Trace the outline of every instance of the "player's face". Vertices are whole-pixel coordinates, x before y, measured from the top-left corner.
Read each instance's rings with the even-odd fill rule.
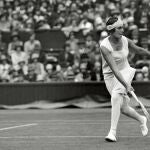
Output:
[[[119,26],[121,27],[117,27],[114,33],[114,36],[117,38],[121,38],[123,34],[124,30],[123,26]]]

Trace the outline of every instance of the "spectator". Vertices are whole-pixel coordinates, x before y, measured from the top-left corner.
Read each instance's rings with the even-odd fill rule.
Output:
[[[137,60],[135,64],[136,68],[141,68],[145,66],[150,66],[150,61],[147,56],[143,56],[142,58]]]
[[[103,30],[105,30],[105,25],[104,18],[106,17],[105,14],[105,9],[104,5],[100,4],[96,4],[94,16],[94,26],[96,31],[99,37],[101,33]]]
[[[7,31],[12,30],[12,37],[11,41],[8,45],[8,51],[6,53],[7,46],[3,41],[0,34],[0,52],[2,55],[5,54],[11,56],[17,53],[15,50],[18,45],[23,45],[23,43],[20,39],[18,33],[15,31],[20,31],[31,32],[31,36],[29,40],[25,42],[24,47],[25,52],[28,58],[30,58],[32,54],[36,52],[41,54],[44,54],[40,50],[42,49],[40,41],[35,39],[35,34],[33,33],[36,29],[40,30],[51,29],[58,29],[64,31],[67,38],[65,50],[56,56],[52,55],[52,51],[50,51],[42,61],[46,64],[48,62],[53,64],[53,81],[63,80],[62,70],[68,68],[69,72],[73,71],[75,74],[79,75],[78,81],[84,80],[84,74],[79,70],[84,70],[79,64],[85,63],[87,68],[86,70],[87,74],[93,73],[95,71],[94,68],[96,62],[101,62],[101,57],[100,57],[98,44],[96,44],[97,41],[101,42],[104,37],[109,36],[105,29],[104,25],[109,15],[124,17],[123,18],[125,25],[125,34],[130,38],[138,45],[145,47],[150,47],[149,36],[142,35],[141,28],[149,32],[149,26],[150,15],[149,10],[150,2],[147,0],[140,1],[122,0],[123,1],[115,0],[107,0],[103,1],[93,0],[84,0],[82,1],[78,0],[74,1],[68,0],[64,1],[60,0],[46,0],[36,1],[18,0],[16,1],[5,1],[0,2],[1,7],[0,8],[0,26],[1,30]],[[146,59],[136,55],[134,53],[130,53],[129,56],[130,61],[129,61],[132,66],[135,66],[141,69],[145,64],[149,64],[148,58]],[[24,70],[18,68],[27,67],[23,60],[21,60],[22,62],[19,61],[18,67],[13,70],[18,69],[20,81],[22,80],[20,73]],[[62,66],[63,68],[60,67],[60,71],[56,71],[56,64]],[[39,76],[36,80],[43,81],[43,77]]]
[[[74,33],[72,32],[70,32],[69,38],[67,42],[69,45],[70,43],[71,52],[72,54],[77,55],[79,54],[78,48],[78,44],[79,40],[76,38]]]
[[[27,20],[26,22],[25,20],[24,27],[23,31],[30,32],[30,33],[34,31],[34,25],[35,27],[34,22],[33,20]]]
[[[101,32],[100,37],[99,44],[100,44],[102,40],[108,36],[107,30],[106,32],[105,30]]]
[[[2,31],[9,32],[10,30],[10,21],[8,19],[7,14],[3,14],[1,15],[0,16],[0,31]]]
[[[84,62],[80,64],[80,69],[79,73],[75,76],[75,80],[76,82],[83,81],[90,81],[90,74],[88,70],[87,63],[84,63]]]
[[[149,81],[150,79],[150,74],[149,67],[147,66],[143,66],[142,69],[143,77],[143,81]]]
[[[35,13],[33,17],[35,21],[35,23],[39,22],[40,18],[43,17],[41,12],[40,9],[35,9]]]
[[[2,37],[3,38],[2,32],[0,32],[0,51],[4,53],[7,53],[7,44],[3,41]]]
[[[29,64],[28,67],[28,73],[25,77],[25,81],[28,82],[36,82],[37,80],[37,74],[35,73],[35,69],[33,65],[31,64]]]
[[[77,82],[83,82],[84,81],[83,76],[83,75],[80,71],[75,77],[74,81]]]
[[[64,25],[66,21],[67,15],[66,17],[65,10],[60,10],[62,11],[57,11],[59,12],[58,15],[58,16],[55,21],[53,28],[62,29],[62,28]],[[58,25],[59,25],[59,26],[58,27]],[[58,28],[59,27],[61,28]]]
[[[23,46],[21,45],[16,45],[15,50],[10,56],[11,56],[11,61],[13,66],[18,68],[18,65],[20,61],[25,61],[23,62],[28,63],[28,58],[26,54],[23,50]]]
[[[87,36],[86,34],[85,41],[86,53],[91,52],[91,51],[94,47],[96,43],[97,42],[93,39],[93,35],[92,34],[88,34]]]
[[[78,20],[73,19],[71,22],[72,23],[68,25],[70,26],[61,27],[63,28],[61,29],[65,34],[67,37],[70,37],[68,36],[74,32],[78,32],[80,29],[79,30]]]
[[[56,81],[57,82],[64,81],[64,77],[63,72],[61,69],[60,65],[57,65],[55,66],[51,64],[47,64],[46,67],[46,73],[47,71],[45,78],[45,80],[43,81],[47,82],[51,82]]]
[[[35,47],[39,47],[39,52],[41,48],[41,44],[40,41],[35,39],[35,33],[31,33],[31,34],[28,41],[25,42],[24,46],[24,50],[26,53],[28,57],[28,59],[35,50]]]
[[[52,81],[53,73],[53,65],[51,64],[47,64],[45,68],[46,68],[46,74],[44,78],[44,81],[47,82],[51,82]]]
[[[36,30],[50,30],[51,27],[50,26],[47,22],[45,18],[42,16],[39,18],[39,22],[38,20]]]
[[[148,38],[147,36],[148,40],[147,42],[148,44],[148,50],[150,50],[150,34],[148,34]]]
[[[132,17],[134,16],[131,16],[131,12],[129,8],[125,8],[122,13],[123,13],[123,21],[125,29],[129,28],[128,27],[128,21],[130,17]]]
[[[139,0],[137,3],[136,0],[131,1],[131,0],[130,1],[127,6],[130,10],[131,16],[135,18],[136,21],[135,14],[135,13],[138,8],[137,8],[139,5]]]
[[[91,81],[101,81],[102,79],[101,65],[101,64],[98,60],[96,63],[95,61],[94,67],[91,73]]]
[[[20,60],[22,61],[18,62],[18,70],[19,74],[22,74],[20,75],[24,76],[28,74],[28,67],[25,61],[24,60]]]
[[[5,55],[1,55],[1,59],[0,68],[0,78],[1,82],[8,82],[10,79],[9,71],[10,69],[10,63],[9,65],[8,60],[6,56]]]
[[[16,83],[21,82],[25,82],[25,80],[23,74],[20,74],[18,68],[11,67],[9,74],[10,74],[10,83]]]
[[[80,30],[82,31],[83,35],[86,35],[92,31],[93,31],[94,28],[92,23],[90,21],[89,22],[87,17],[85,12],[84,17],[81,21],[79,25]]]
[[[74,59],[74,63],[72,67],[75,74],[79,73],[80,61],[80,59],[78,57]]]
[[[64,81],[63,71],[60,65],[56,65],[56,70],[54,71],[55,77],[55,81],[60,82],[60,81]]]
[[[92,66],[91,69],[92,69],[96,61],[97,62],[101,62],[102,60],[101,61],[101,56],[99,48],[99,44],[97,44],[99,43],[95,44],[95,46],[89,54],[89,62],[90,62]]]
[[[72,53],[71,54],[71,49],[70,44],[66,43],[64,49],[65,50],[61,53],[60,54],[58,59],[58,63],[59,63],[61,67],[65,68],[69,66],[72,66],[74,61],[74,57]]]
[[[51,28],[53,28],[54,24],[55,24],[55,20],[57,20],[58,16],[57,12],[55,11],[54,10],[54,6],[53,5],[49,5],[47,9],[47,21]]]
[[[143,73],[141,72],[137,72],[135,75],[135,81],[143,81],[144,79]]]
[[[43,80],[45,75],[45,71],[44,66],[39,60],[39,54],[37,53],[33,53],[31,56],[31,64],[34,69],[35,73],[36,73],[37,79],[38,81],[38,79]]]
[[[10,55],[13,53],[14,53],[16,46],[21,45],[19,46],[23,46],[23,43],[20,39],[18,32],[13,32],[11,36],[11,41],[8,45],[8,55],[12,56]]]
[[[64,77],[66,81],[74,81],[75,77],[75,75],[72,67],[70,66],[69,66],[64,73]]]
[[[17,32],[23,29],[23,25],[19,17],[19,13],[17,11],[13,11],[11,17],[10,23],[10,27],[12,32],[16,32],[17,30]]]

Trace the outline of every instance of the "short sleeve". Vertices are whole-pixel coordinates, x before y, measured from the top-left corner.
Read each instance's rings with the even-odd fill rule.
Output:
[[[126,50],[127,48],[128,50],[128,39],[124,36],[122,36],[123,42]]]
[[[108,42],[108,38],[105,38],[100,44],[100,48],[103,47],[107,48],[111,53],[113,51],[109,41]]]

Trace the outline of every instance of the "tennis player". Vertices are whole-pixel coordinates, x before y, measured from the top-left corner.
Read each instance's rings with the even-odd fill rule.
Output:
[[[127,57],[128,57],[129,50],[133,50],[141,54],[143,54],[150,55],[150,52],[149,52],[143,48],[136,46],[131,40],[124,36],[123,35],[124,30],[123,29],[123,24],[122,20],[116,17],[110,17],[106,23],[106,27],[109,33],[109,36],[104,39],[100,44],[100,48],[102,55],[102,65],[104,77],[104,79],[107,89],[109,92],[111,96],[111,103],[112,107],[111,114],[111,125],[110,130],[108,134],[105,138],[106,141],[112,142],[116,142],[117,140],[116,135],[117,127],[120,115],[120,112],[138,121],[140,125],[141,129],[142,135],[145,136],[148,134],[147,122],[147,118],[146,117],[141,115],[135,111],[136,110],[131,107],[130,107],[128,103],[129,103],[130,99],[127,94],[134,90],[131,84],[133,78],[136,70],[134,68],[130,67]]]

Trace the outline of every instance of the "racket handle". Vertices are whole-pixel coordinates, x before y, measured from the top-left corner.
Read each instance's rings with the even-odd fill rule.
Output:
[[[137,97],[133,91],[130,92],[133,98],[139,103],[140,102]]]

